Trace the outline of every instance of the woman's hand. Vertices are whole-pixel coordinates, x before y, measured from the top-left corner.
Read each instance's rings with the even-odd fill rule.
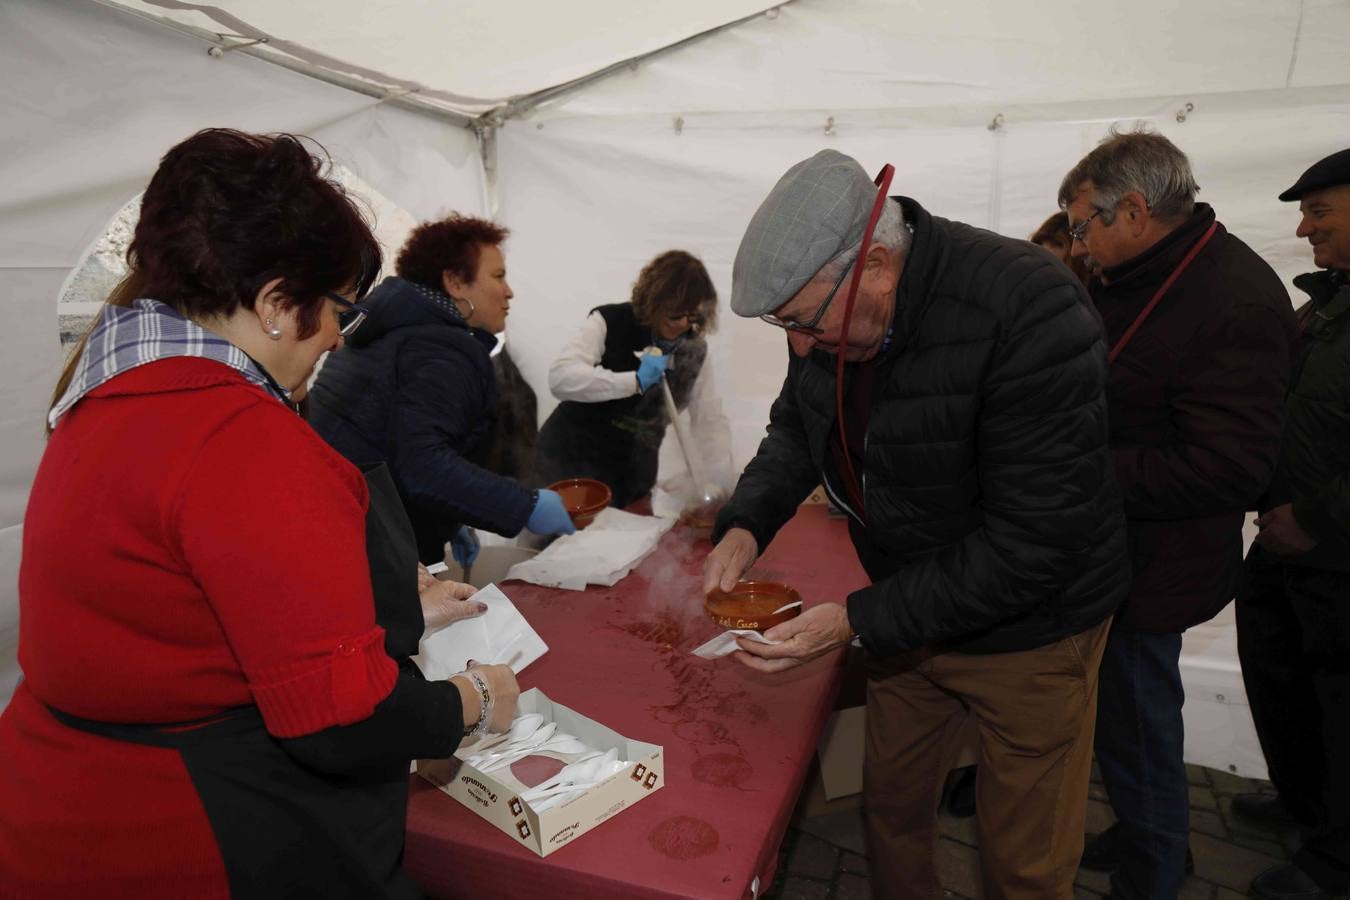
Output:
[[[514,672],[507,665],[481,665],[470,659],[468,671],[477,674],[488,687],[491,706],[488,733],[499,733],[507,730],[515,718],[519,691],[519,687]],[[481,707],[481,695],[473,679],[466,673],[450,677],[452,682],[459,688],[463,707],[463,726],[466,731],[478,724]]]
[[[429,634],[457,621],[482,615],[487,611],[486,605],[480,602],[467,600],[478,590],[473,585],[452,581],[440,581],[430,575],[430,584],[419,584],[419,592],[424,620],[424,634]],[[423,570],[419,569],[419,583]]]

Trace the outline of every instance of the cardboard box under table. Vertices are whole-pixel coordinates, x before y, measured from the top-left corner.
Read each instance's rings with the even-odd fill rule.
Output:
[[[519,796],[532,786],[519,780],[508,765],[485,773],[465,761],[477,751],[473,745],[460,748],[451,760],[418,760],[417,773],[501,830],[541,856],[549,855],[664,785],[663,747],[630,739],[552,700],[536,688],[521,693],[517,714],[541,713],[544,723],[555,722],[558,732],[575,736],[593,750],[602,752],[617,748],[619,757],[630,765],[566,803],[537,812]],[[546,750],[536,756],[553,757],[562,762],[575,759],[579,754],[559,755]]]

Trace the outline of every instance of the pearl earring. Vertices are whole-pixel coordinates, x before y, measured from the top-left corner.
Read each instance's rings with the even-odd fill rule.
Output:
[[[280,328],[274,326],[272,320],[269,318],[265,320],[266,333],[272,340],[277,341],[282,337],[282,332]]]

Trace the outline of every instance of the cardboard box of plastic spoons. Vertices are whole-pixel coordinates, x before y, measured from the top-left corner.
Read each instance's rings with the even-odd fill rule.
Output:
[[[464,761],[476,752],[474,743],[460,747],[451,759],[417,761],[417,773],[509,836],[543,857],[551,854],[665,785],[663,748],[659,745],[633,740],[561,704],[556,703],[535,687],[520,694],[517,715],[540,713],[544,723],[556,722],[556,732],[572,735],[587,745],[590,750],[603,752],[617,748],[618,758],[629,763],[624,769],[565,803],[537,812],[519,796],[530,787],[514,777],[510,765],[485,773]],[[573,761],[582,754],[561,754],[545,751],[534,755],[552,757],[564,763]]]

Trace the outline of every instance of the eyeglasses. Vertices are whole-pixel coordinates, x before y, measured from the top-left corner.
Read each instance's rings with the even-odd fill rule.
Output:
[[[844,266],[832,287],[811,319],[805,323],[782,319],[772,314],[762,314],[759,318],[765,322],[792,332],[813,336],[821,335],[823,331],[818,326],[852,266]]]
[[[788,331],[815,337],[823,334],[824,330],[818,326],[849,271],[854,271],[844,310],[841,335],[846,337],[854,300],[860,281],[861,271],[858,267],[869,246],[881,213],[894,172],[893,166],[887,164],[878,175],[874,182],[878,187],[869,218],[862,234],[857,257],[848,265],[844,266],[833,286],[812,318],[804,323],[782,319],[772,314],[761,314],[759,319]],[[841,353],[839,357],[841,366],[845,355]]]
[[[683,320],[687,322],[690,327],[696,327],[702,325],[704,321],[704,317],[700,314],[696,312],[683,312],[678,314],[666,316],[666,321],[672,323],[678,322]]]
[[[1072,241],[1084,242],[1085,234],[1090,222],[1105,210],[1099,207],[1090,215],[1076,225],[1068,228],[1068,233]]]
[[[333,292],[325,292],[324,296],[328,299],[339,305],[342,309],[338,316],[340,336],[346,338],[356,331],[366,318],[367,310],[355,304],[343,297]]]

